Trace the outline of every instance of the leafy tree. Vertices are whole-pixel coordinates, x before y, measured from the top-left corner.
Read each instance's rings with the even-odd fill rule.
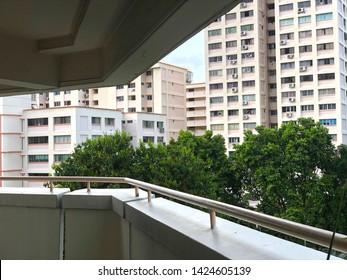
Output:
[[[53,167],[56,176],[89,176],[112,177],[125,177],[129,175],[134,161],[134,149],[131,144],[131,138],[125,133],[117,131],[114,135],[104,135],[92,140],[88,139],[84,142],[76,146],[68,159]],[[84,188],[83,184],[71,183],[68,184],[64,183],[64,185],[69,187],[73,190],[77,188]],[[94,187],[108,187],[109,184],[100,184],[98,185],[94,185]]]
[[[297,124],[293,122],[285,123],[279,128],[272,129],[259,126],[254,134],[250,131],[245,132],[245,142],[235,147],[234,159],[235,169],[244,190],[250,193],[252,198],[260,200],[259,209],[265,213],[316,226],[320,218],[317,214],[317,205],[321,205],[326,199],[323,194],[323,190],[331,187],[331,182],[320,180],[331,164],[334,154],[334,147],[327,129],[318,123],[314,123],[311,119],[299,119]]]

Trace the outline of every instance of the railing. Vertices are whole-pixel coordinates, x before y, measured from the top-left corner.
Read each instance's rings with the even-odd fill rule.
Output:
[[[115,183],[128,184],[135,187],[135,196],[139,196],[139,189],[147,191],[148,197],[148,202],[151,202],[152,197],[152,193],[155,193],[197,206],[208,209],[210,213],[210,225],[213,230],[216,226],[216,213],[220,213],[245,221],[282,233],[329,248],[333,233],[329,231],[309,226],[264,214],[250,210],[208,199],[166,188],[156,185],[128,178],[118,177],[72,177],[68,176],[54,177],[39,176],[31,177],[25,176],[21,177],[9,176],[1,176],[0,180],[5,181],[37,181],[48,182],[50,187],[50,192],[54,192],[54,182],[85,182],[87,185],[87,192],[91,192],[91,183]],[[332,249],[342,252],[347,252],[347,235],[335,234]]]

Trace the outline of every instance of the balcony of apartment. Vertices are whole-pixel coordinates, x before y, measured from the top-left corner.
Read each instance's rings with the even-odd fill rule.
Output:
[[[302,239],[327,247],[330,243],[332,232],[270,216],[254,211],[215,201],[127,178],[73,177],[1,177],[2,181],[27,181],[40,180],[48,183],[51,188],[0,188],[0,216],[1,226],[0,237],[0,259],[54,259],[58,260],[137,259],[220,259],[249,260],[285,260],[292,259],[323,260],[327,258],[325,253],[282,239],[216,216],[218,213]],[[53,188],[53,181],[85,182],[87,188],[72,192],[65,188]],[[332,247],[338,251],[347,252],[347,241],[345,235],[337,234]],[[94,189],[90,187],[95,182],[126,184],[126,188],[114,189]],[[194,208],[188,205],[197,205],[199,209]],[[167,198],[174,198],[175,202]],[[160,197],[154,195],[159,193]]]
[[[206,101],[205,99],[201,100],[197,99],[198,100],[191,101],[187,101],[186,105],[188,109],[189,108],[204,107],[206,107]]]
[[[195,90],[197,91],[189,92],[191,91],[186,92],[186,97],[189,98],[204,98],[206,95],[206,91],[204,90]]]
[[[205,110],[196,110],[192,111],[187,111],[187,117],[206,117],[207,111]]]
[[[205,119],[203,120],[188,120],[187,123],[187,127],[206,127],[206,121]]]

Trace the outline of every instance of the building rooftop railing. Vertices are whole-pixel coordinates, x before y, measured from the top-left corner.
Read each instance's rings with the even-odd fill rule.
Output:
[[[122,177],[79,177],[61,176],[57,177],[37,176],[33,177],[25,176],[1,176],[0,180],[5,181],[40,181],[49,183],[50,192],[54,193],[54,183],[61,182],[86,182],[86,192],[92,192],[91,183],[100,183],[127,184],[134,187],[134,196],[138,196],[140,189],[147,191],[149,204],[152,198],[152,194],[157,194],[206,209],[210,212],[210,226],[213,230],[216,226],[216,213],[220,213],[238,219],[297,238],[328,248],[332,240],[333,232],[275,217],[254,211],[205,198],[189,194],[133,179]],[[333,240],[332,249],[342,252],[347,252],[347,235],[336,233]]]

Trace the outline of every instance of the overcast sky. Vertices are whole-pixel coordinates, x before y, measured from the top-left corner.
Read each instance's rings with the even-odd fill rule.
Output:
[[[200,82],[205,82],[204,45],[204,31],[202,31],[190,39],[185,43],[176,49],[163,59],[161,60],[167,63],[172,64],[186,68],[193,72],[193,83]]]

